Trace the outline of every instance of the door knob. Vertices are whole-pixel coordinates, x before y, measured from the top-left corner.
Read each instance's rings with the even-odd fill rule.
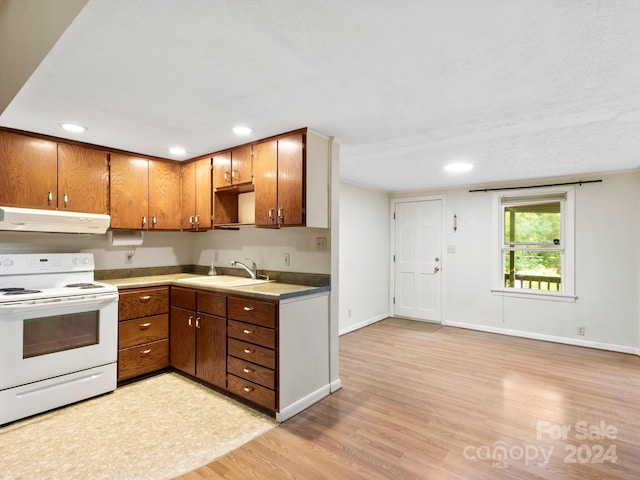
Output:
[[[435,267],[434,270],[434,274],[439,272],[440,270],[440,268],[439,267]]]

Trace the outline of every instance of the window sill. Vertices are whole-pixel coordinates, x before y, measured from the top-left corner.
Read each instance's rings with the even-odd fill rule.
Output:
[[[575,302],[578,298],[577,296],[565,293],[559,292],[535,291],[525,291],[509,289],[491,289],[492,294],[510,297],[552,301],[569,302]]]

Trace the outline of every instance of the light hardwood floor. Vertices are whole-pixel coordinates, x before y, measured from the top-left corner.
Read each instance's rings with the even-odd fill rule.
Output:
[[[343,388],[300,414],[221,459],[184,476],[180,480],[225,479],[574,479],[640,479],[640,357],[630,355],[445,327],[431,333],[384,325],[378,323],[340,337],[340,371]],[[486,458],[503,452],[502,458]],[[591,438],[581,439],[587,429]]]

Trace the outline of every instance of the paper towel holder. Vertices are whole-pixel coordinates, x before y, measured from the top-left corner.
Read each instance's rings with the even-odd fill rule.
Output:
[[[144,237],[144,231],[132,230],[121,230],[115,231],[110,229],[107,233],[108,240],[112,245],[117,246],[133,246],[142,245]]]

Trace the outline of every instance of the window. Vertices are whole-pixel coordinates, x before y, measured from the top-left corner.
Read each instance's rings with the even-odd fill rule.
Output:
[[[573,188],[560,191],[529,191],[521,195],[497,195],[499,218],[499,272],[494,291],[530,295],[553,296],[574,296],[573,268]]]

